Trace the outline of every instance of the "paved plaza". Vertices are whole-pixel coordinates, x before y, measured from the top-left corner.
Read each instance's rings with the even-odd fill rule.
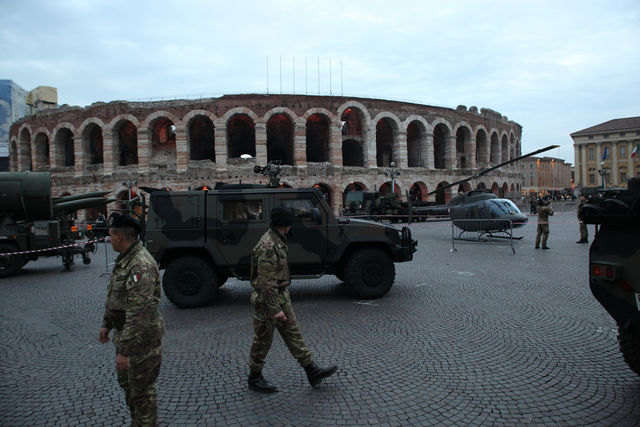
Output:
[[[628,368],[618,350],[616,325],[592,296],[588,287],[588,246],[574,243],[580,237],[572,205],[566,214],[553,216],[548,251],[534,250],[535,218],[514,233],[525,238],[514,242],[515,255],[508,243],[456,243],[457,251],[451,252],[451,225],[444,221],[410,225],[419,246],[413,262],[396,264],[396,283],[384,299],[365,301],[353,299],[333,275],[314,280],[293,281],[290,294],[305,337],[319,365],[338,364],[339,371],[314,390],[309,386],[304,373],[277,336],[263,374],[281,390],[277,394],[263,395],[247,390],[248,358],[252,329],[249,283],[231,280],[220,290],[217,302],[205,308],[181,310],[164,298],[160,307],[167,323],[162,370],[158,382],[160,424],[165,426],[380,425],[566,425],[640,426],[640,378]],[[98,343],[107,279],[104,250],[101,246],[88,267],[77,260],[72,272],[63,272],[59,258],[29,262],[19,276],[0,280],[0,426],[72,425],[117,426],[128,424],[128,412],[116,380],[113,344]]]

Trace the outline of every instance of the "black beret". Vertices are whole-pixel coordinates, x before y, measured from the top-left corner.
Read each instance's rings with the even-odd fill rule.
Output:
[[[128,214],[122,214],[117,212],[113,212],[109,217],[108,223],[109,227],[128,227],[133,228],[139,233],[143,230],[140,224],[135,218]]]
[[[276,207],[272,209],[271,214],[271,224],[277,226],[281,226],[283,227],[292,225],[294,216],[291,208],[281,207]]]

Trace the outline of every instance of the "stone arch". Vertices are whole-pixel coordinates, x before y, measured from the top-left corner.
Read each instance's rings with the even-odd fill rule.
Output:
[[[438,119],[434,122],[433,141],[434,167],[437,169],[444,169],[448,167],[447,154],[450,148],[449,147],[451,131],[450,125],[444,119]]]
[[[265,115],[267,134],[267,161],[279,161],[284,165],[294,165],[294,152],[293,148],[295,133],[294,115],[289,115],[287,108],[278,108],[272,110]]]
[[[305,124],[306,146],[306,158],[307,162],[326,162],[330,161],[329,152],[330,134],[331,116],[323,112],[316,112],[312,114],[305,114],[304,120],[306,120]]]
[[[349,101],[338,107],[338,113],[342,124],[341,129],[341,143],[343,154],[345,151],[345,141],[352,140],[359,143],[362,156],[362,160],[359,166],[363,166],[367,164],[369,155],[368,138],[369,129],[371,122],[371,118],[365,106],[360,103],[353,101]],[[343,157],[343,164],[345,165],[353,163],[353,161],[345,161]]]
[[[71,167],[75,165],[74,129],[72,125],[68,123],[61,123],[56,126],[53,133],[54,137],[54,142],[55,162],[54,167]]]
[[[478,183],[476,188],[479,189],[485,189],[487,188],[485,183],[481,182]]]
[[[176,133],[178,119],[171,113],[164,111],[157,111],[147,116],[141,127],[147,130],[149,136],[151,152],[150,151],[149,165],[165,169],[175,169],[177,158]]]
[[[229,158],[240,158],[241,155],[248,154],[255,158],[256,154],[256,144],[255,125],[257,117],[252,111],[245,109],[235,109],[236,113],[232,115],[225,114],[225,118],[227,138],[227,148]]]
[[[494,181],[492,184],[491,188],[491,192],[497,195],[499,195],[500,188],[497,182]]]
[[[456,137],[456,168],[460,168],[464,169],[470,167],[472,163],[470,158],[471,154],[471,137],[472,131],[470,126],[464,122],[459,123],[454,130]]]
[[[499,137],[497,131],[493,130],[491,131],[490,148],[490,162],[492,165],[496,165],[500,163],[500,144]]]
[[[416,181],[418,182],[414,182],[409,191],[409,199],[413,202],[417,202],[424,201],[428,200],[428,188],[425,183],[421,181]]]
[[[467,181],[460,183],[458,187],[457,194],[460,194],[465,193],[469,191],[471,191],[471,186],[468,181]]]
[[[51,166],[50,163],[50,136],[48,130],[45,128],[40,128],[36,131],[36,135],[34,140],[35,152],[35,170],[43,169],[47,169]]]
[[[435,200],[436,204],[441,205],[448,204],[451,199],[451,187],[448,187],[449,183],[445,181],[441,181],[443,182],[438,183],[436,187],[435,194]]]
[[[324,197],[329,206],[332,206],[332,190],[330,185],[322,182],[320,182],[313,185],[313,188],[316,188]]]
[[[81,135],[82,147],[82,151],[84,155],[84,163],[86,165],[104,164],[104,152],[103,129],[105,128],[105,124],[98,118],[89,118],[83,122],[79,128],[79,134]]]
[[[512,183],[510,187],[510,192],[512,192],[512,193],[516,191],[515,185]]]
[[[138,140],[137,131],[140,124],[134,116],[128,115],[120,115],[113,119],[109,126],[112,131],[114,143],[114,164],[121,166],[125,166],[138,164]]]
[[[486,129],[482,126],[478,126],[476,129],[476,166],[479,167],[479,165],[487,165],[489,162],[489,146],[487,137],[487,133]]]
[[[427,150],[427,134],[432,132],[431,126],[428,123],[422,116],[411,115],[406,119],[401,128],[406,131],[407,139],[407,153],[408,167],[427,167],[427,162],[426,156]]]
[[[380,193],[384,195],[391,194],[392,190],[392,185],[393,187],[393,192],[399,201],[402,197],[402,191],[400,186],[398,182],[396,181],[392,183],[391,181],[387,181],[380,185],[380,186],[378,190]]]
[[[499,191],[499,197],[505,197],[505,196],[508,192],[508,190],[509,188],[507,183],[505,182],[504,181]]]
[[[19,133],[18,159],[19,163],[19,170],[24,171],[33,171],[33,166],[31,144],[31,135],[32,135],[30,127],[22,126]]]
[[[501,162],[505,162],[509,160],[509,152],[508,141],[506,133],[502,135],[501,140]]]
[[[397,149],[398,145],[398,137],[400,122],[395,115],[388,113],[379,113],[374,120],[376,127],[376,163],[378,167],[389,167],[391,162],[400,165],[400,156]]]
[[[209,160],[215,163],[215,128],[216,116],[204,110],[197,110],[189,112],[183,119],[186,126],[187,143],[189,148],[189,160]]]

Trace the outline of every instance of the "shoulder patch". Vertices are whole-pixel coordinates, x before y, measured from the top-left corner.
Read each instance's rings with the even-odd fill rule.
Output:
[[[133,282],[136,283],[139,281],[139,275],[137,274],[133,274],[132,277]]]

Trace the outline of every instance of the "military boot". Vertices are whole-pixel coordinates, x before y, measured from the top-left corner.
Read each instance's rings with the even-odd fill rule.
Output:
[[[250,389],[258,392],[265,393],[273,393],[278,391],[276,387],[270,383],[262,376],[261,372],[257,372],[251,371],[248,380],[248,385]]]
[[[308,366],[304,366],[307,376],[308,380],[312,387],[314,387],[320,384],[324,378],[328,377],[335,373],[338,367],[336,365],[326,368],[321,368],[317,366],[313,361]]]

